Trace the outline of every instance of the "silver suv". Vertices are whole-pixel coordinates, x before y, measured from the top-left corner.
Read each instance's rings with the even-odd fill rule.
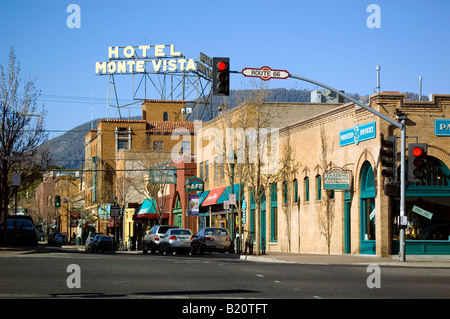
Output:
[[[178,226],[172,225],[154,225],[150,230],[145,236],[143,240],[143,253],[146,254],[149,250],[152,254],[157,251],[161,252],[159,249],[160,244],[160,240],[165,237],[164,236],[168,229],[175,228],[179,228]]]

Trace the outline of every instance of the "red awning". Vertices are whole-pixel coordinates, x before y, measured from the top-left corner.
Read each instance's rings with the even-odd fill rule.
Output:
[[[137,214],[133,215],[133,220],[154,220],[158,219],[158,217],[157,213],[146,213],[142,214]],[[162,219],[168,219],[169,217],[169,213],[163,213],[162,215]]]
[[[211,190],[210,191],[208,195],[203,202],[201,206],[208,206],[216,204],[218,200],[226,188],[227,187],[223,187],[219,188]]]
[[[121,223],[119,219],[115,220],[114,218],[107,226],[109,228],[117,227],[116,226],[116,224],[119,228],[121,225]]]

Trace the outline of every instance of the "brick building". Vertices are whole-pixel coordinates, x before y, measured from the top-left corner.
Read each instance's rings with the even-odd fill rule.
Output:
[[[115,200],[126,209],[130,203],[135,207],[139,206],[148,196],[145,191],[145,181],[149,168],[185,154],[190,157],[194,152],[194,144],[192,138],[194,134],[194,122],[183,121],[183,110],[185,103],[181,101],[162,101],[146,100],[142,105],[142,120],[132,120],[104,119],[99,122],[96,129],[89,132],[85,137],[85,188],[86,208],[97,221],[97,230],[107,233],[108,226],[112,227],[110,218],[99,218],[99,206],[113,204]],[[124,181],[132,182],[131,180],[140,180],[143,184],[143,190],[131,190],[130,185],[125,185]],[[124,189],[129,189],[131,193],[124,197],[128,192]],[[132,215],[130,210],[127,215]]]
[[[244,197],[247,204],[245,230],[255,231],[258,226],[266,250],[308,253],[355,254],[373,254],[379,256],[397,255],[399,248],[397,217],[399,213],[399,198],[395,196],[386,196],[384,192],[385,177],[381,176],[380,152],[382,140],[390,135],[400,136],[398,129],[364,109],[349,103],[301,117],[290,117],[294,120],[279,127],[278,165],[286,157],[285,146],[290,145],[291,160],[296,163],[295,170],[287,177],[279,178],[266,188],[261,204],[261,211],[257,213],[254,199],[248,187],[248,182],[243,181]],[[450,254],[450,170],[449,95],[433,95],[432,100],[428,102],[407,101],[404,94],[385,92],[370,96],[370,107],[394,119],[398,110],[407,116],[407,144],[415,142],[427,143],[427,172],[424,180],[420,183],[409,184],[406,193],[406,214],[408,218],[406,233],[406,254]],[[221,168],[216,169],[215,151],[208,150],[197,164],[200,176],[205,176],[205,191],[204,201],[211,215],[224,213],[221,194],[226,193],[227,180],[221,181]],[[334,168],[340,168],[350,173],[349,190],[325,190],[325,174]],[[204,124],[203,130],[208,126],[219,127],[220,118]],[[260,215],[260,225],[255,225],[256,213]],[[215,201],[207,201],[212,192],[215,196]],[[400,147],[396,158],[400,164]],[[203,149],[208,146],[203,143]]]

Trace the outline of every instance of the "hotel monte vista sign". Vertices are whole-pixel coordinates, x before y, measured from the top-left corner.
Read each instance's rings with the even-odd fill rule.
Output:
[[[360,125],[356,124],[354,127],[341,131],[339,135],[339,143],[340,147],[349,145],[353,144],[357,145],[363,141],[372,139],[376,137],[376,125],[375,121],[373,121],[368,123]]]
[[[95,62],[95,74],[112,74],[139,73],[152,72],[150,73],[166,72],[197,71],[195,60],[186,58],[182,52],[176,51],[174,44],[169,45],[151,45],[129,46],[122,47],[114,46],[108,48],[108,55],[109,61],[99,62]]]

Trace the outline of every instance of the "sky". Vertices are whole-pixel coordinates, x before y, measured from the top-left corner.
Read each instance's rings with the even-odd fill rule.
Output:
[[[9,48],[13,47],[21,66],[23,79],[34,79],[41,94],[38,103],[47,110],[46,127],[52,138],[90,120],[107,117],[108,77],[95,74],[95,62],[108,61],[108,48],[116,46],[165,45],[173,44],[176,51],[183,52],[186,58],[198,60],[200,52],[212,57],[229,57],[231,70],[241,72],[243,68],[257,68],[268,66],[273,69],[287,70],[290,74],[311,79],[350,93],[374,94],[377,84],[376,65],[380,66],[381,91],[419,92],[419,76],[423,79],[422,94],[450,94],[450,18],[450,1],[446,0],[310,0],[282,0],[172,1],[135,0],[119,1],[107,0],[0,0],[0,65],[7,67]],[[131,75],[121,75],[116,86],[121,106],[132,102],[134,82]],[[312,84],[292,79],[273,79],[267,82],[269,87],[292,89],[316,89]],[[231,75],[231,89],[248,88],[250,79],[239,73]],[[81,10],[74,20],[75,11],[67,9],[73,3]],[[141,115],[140,109],[130,109],[128,115]],[[79,27],[68,27],[75,21],[80,21]]]

